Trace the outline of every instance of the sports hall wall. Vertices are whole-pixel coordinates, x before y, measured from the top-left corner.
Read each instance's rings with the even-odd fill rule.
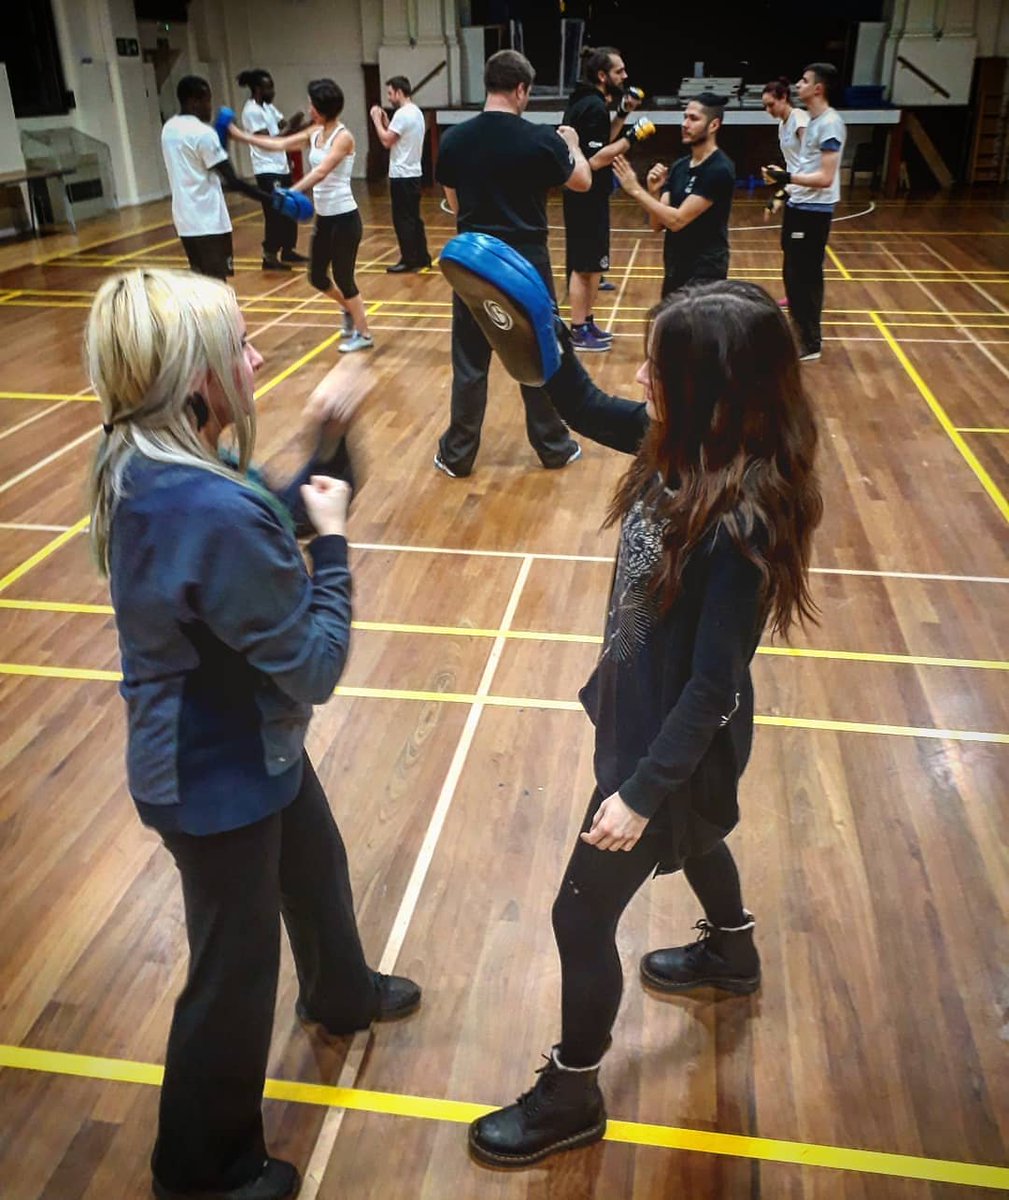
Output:
[[[279,105],[288,113],[303,106],[306,80],[322,75],[334,76],[346,90],[346,121],[361,137],[367,129],[366,66],[381,80],[400,72],[416,81],[443,61],[448,64],[417,99],[427,108],[460,102],[459,0],[190,0],[188,21],[176,24],[137,21],[133,0],[51,0],[66,85],[77,103],[66,115],[16,119],[17,132],[70,127],[96,138],[110,149],[116,204],[126,207],[168,195],[159,142],[161,121],[175,110],[174,87],[181,75],[195,73],[209,77],[218,102],[231,101],[237,108],[245,98],[234,78],[243,67],[262,66],[274,73]],[[931,0],[893,0],[884,10],[878,53],[859,65],[859,82],[882,82],[902,106],[934,103],[937,97],[907,72],[893,68],[898,53],[920,64],[957,94],[967,94],[975,56],[1009,56],[1009,0],[949,0],[940,7]],[[7,90],[0,79],[0,142],[12,151],[6,169],[17,168],[17,140],[9,126],[14,113],[1,102]],[[156,52],[159,41],[174,61],[159,91],[154,66],[144,60],[144,52]],[[134,58],[117,53],[117,39],[137,39],[141,53]],[[359,153],[354,173],[363,178],[367,155]],[[235,153],[239,169],[249,174],[244,150]]]

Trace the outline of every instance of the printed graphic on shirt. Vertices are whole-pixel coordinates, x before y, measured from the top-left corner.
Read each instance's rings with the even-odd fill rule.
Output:
[[[625,662],[634,657],[646,640],[659,617],[659,602],[649,588],[663,553],[663,537],[666,525],[647,512],[640,500],[629,511],[622,524],[615,579],[607,622],[606,641],[602,657],[610,655],[618,662]]]

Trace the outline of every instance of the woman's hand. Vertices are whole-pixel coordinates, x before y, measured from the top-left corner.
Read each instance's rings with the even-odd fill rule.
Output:
[[[367,391],[354,391],[349,385],[345,365],[341,376],[336,375],[341,364],[337,365],[323,378],[310,395],[302,414],[302,419],[310,441],[317,444],[319,454],[325,458],[347,431]]]
[[[590,830],[579,835],[582,841],[600,850],[631,851],[648,825],[648,818],[642,817],[627,805],[617,792],[605,799],[596,811]]]
[[[320,536],[337,535],[346,537],[348,509],[352,493],[349,483],[326,476],[311,476],[308,484],[302,485],[301,493],[309,519]]]
[[[645,193],[634,170],[624,155],[619,155],[614,158],[612,165],[615,175],[624,191],[633,198],[637,199],[641,195]]]

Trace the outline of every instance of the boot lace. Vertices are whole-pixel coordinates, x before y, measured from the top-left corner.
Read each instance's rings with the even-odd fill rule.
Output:
[[[705,955],[711,951],[707,943],[716,931],[716,927],[703,918],[696,922],[693,928],[699,932],[695,941],[687,946],[683,956],[689,961],[693,961],[699,956]]]
[[[516,1102],[520,1108],[526,1115],[533,1117],[540,1111],[542,1099],[546,1097],[552,1089],[551,1084],[554,1077],[555,1070],[552,1058],[544,1055],[540,1055],[544,1060],[543,1065],[536,1070],[535,1074],[540,1077],[533,1087],[518,1097]]]

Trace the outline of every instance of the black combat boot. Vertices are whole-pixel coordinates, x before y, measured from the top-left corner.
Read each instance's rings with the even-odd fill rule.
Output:
[[[533,1088],[520,1097],[515,1104],[493,1112],[473,1122],[470,1127],[469,1142],[471,1152],[478,1161],[495,1167],[518,1168],[529,1166],[559,1151],[587,1145],[604,1137],[607,1120],[603,1097],[598,1085],[599,1064],[588,1068],[567,1068],[557,1058],[558,1047],[554,1047]]]
[[[158,1200],[292,1200],[300,1189],[300,1176],[294,1166],[286,1161],[269,1157],[263,1164],[262,1171],[255,1179],[231,1189],[178,1191],[168,1188],[155,1179],[152,1186],[154,1195]]]
[[[680,993],[704,987],[710,987],[737,994],[750,994],[760,986],[760,961],[753,939],[754,920],[751,913],[744,912],[746,923],[736,928],[722,928],[714,926],[705,920],[698,921],[694,927],[700,932],[697,940],[689,945],[656,950],[644,955],[640,965],[642,979],[650,988],[669,993]]]

